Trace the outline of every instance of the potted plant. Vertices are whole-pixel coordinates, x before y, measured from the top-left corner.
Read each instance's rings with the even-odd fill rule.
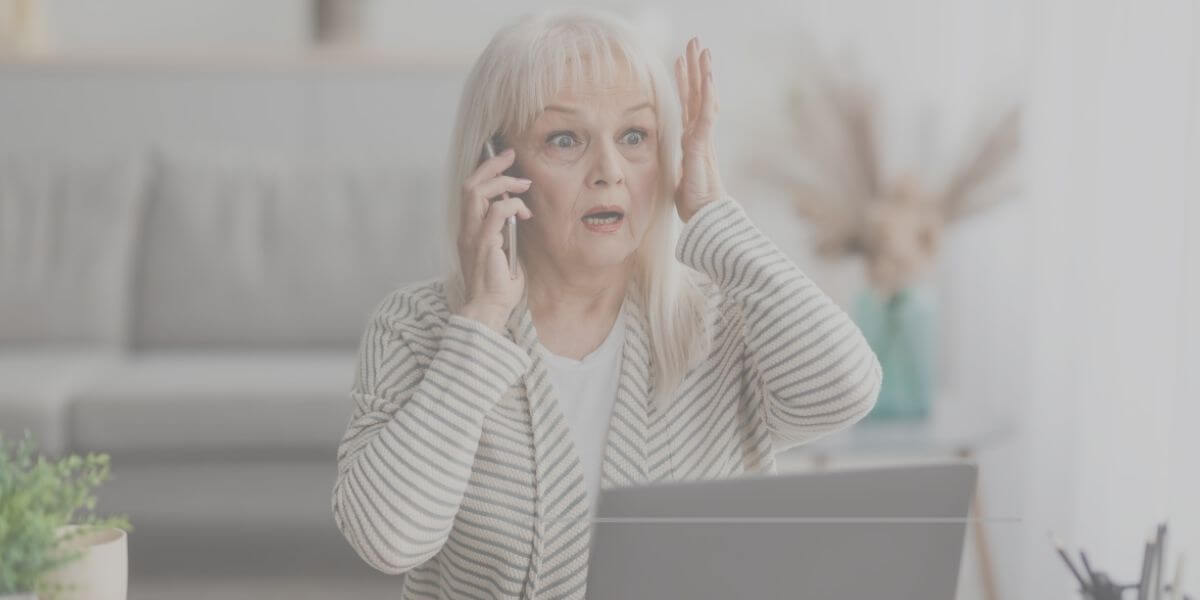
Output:
[[[132,529],[125,515],[100,519],[90,512],[96,503],[91,491],[109,476],[109,455],[90,453],[83,457],[72,454],[56,460],[33,454],[34,443],[29,429],[10,454],[10,446],[0,434],[0,600],[57,600],[80,584],[87,589],[89,598],[95,597],[94,590],[118,584],[123,598],[126,573],[125,534]],[[118,563],[121,573],[97,572],[95,567],[110,568]],[[76,520],[76,511],[86,510]]]
[[[937,326],[936,296],[923,276],[933,262],[946,229],[959,220],[981,213],[1013,195],[1014,189],[995,185],[1018,155],[1021,106],[1013,104],[980,130],[979,139],[967,147],[936,186],[933,174],[905,168],[892,173],[886,168],[878,125],[879,99],[855,68],[833,70],[816,57],[811,63],[813,72],[789,90],[787,109],[794,128],[783,128],[788,151],[754,155],[750,172],[787,191],[799,214],[815,226],[815,251],[822,258],[832,260],[855,255],[863,260],[868,284],[854,297],[853,317],[880,360],[885,375],[875,409],[864,419],[873,421],[922,420],[927,418],[934,391]]]

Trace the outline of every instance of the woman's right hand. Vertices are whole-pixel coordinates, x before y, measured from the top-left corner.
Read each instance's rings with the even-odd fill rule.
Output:
[[[524,271],[516,260],[516,274],[510,274],[507,258],[503,249],[503,235],[506,219],[513,214],[524,221],[533,215],[521,198],[513,196],[503,200],[490,200],[505,192],[524,193],[530,186],[530,180],[502,175],[515,162],[515,151],[510,148],[496,156],[483,161],[462,185],[462,220],[457,245],[465,287],[465,301],[458,313],[480,321],[503,333],[504,326],[521,296],[525,283]]]

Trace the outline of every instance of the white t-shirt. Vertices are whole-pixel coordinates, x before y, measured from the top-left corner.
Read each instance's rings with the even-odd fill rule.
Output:
[[[607,337],[594,351],[579,360],[554,354],[539,343],[547,364],[551,385],[568,423],[578,452],[588,491],[591,509],[594,514],[600,486],[600,478],[606,437],[617,390],[625,331],[625,307],[623,306]]]

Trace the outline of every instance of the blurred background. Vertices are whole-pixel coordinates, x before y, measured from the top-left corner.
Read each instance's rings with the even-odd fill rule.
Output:
[[[102,452],[111,456],[111,478],[98,488],[96,512],[129,514],[129,598],[394,598],[401,583],[362,564],[333,525],[330,504],[337,444],[348,418],[356,347],[371,309],[390,289],[446,270],[443,172],[458,97],[468,69],[499,26],[552,2],[395,2],[383,0],[108,0],[0,0],[0,432],[11,441],[29,429],[45,455]],[[1200,558],[1200,382],[1200,241],[1200,3],[1058,0],[985,1],[594,2],[630,19],[669,64],[694,34],[711,48],[722,110],[716,132],[725,185],[765,232],[862,325],[886,370],[877,411],[853,429],[781,456],[781,470],[961,457],[979,461],[980,479],[960,572],[959,598],[1065,598],[1077,588],[1046,534],[1052,533],[1121,583],[1139,579],[1146,536],[1161,522],[1169,522],[1168,575],[1182,551]],[[1183,572],[1184,589],[1198,594],[1200,565]]]

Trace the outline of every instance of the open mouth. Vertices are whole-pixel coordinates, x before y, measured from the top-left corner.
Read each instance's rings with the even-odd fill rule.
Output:
[[[604,225],[616,223],[623,219],[623,213],[616,211],[602,211],[586,215],[581,219],[584,223],[594,225]]]

